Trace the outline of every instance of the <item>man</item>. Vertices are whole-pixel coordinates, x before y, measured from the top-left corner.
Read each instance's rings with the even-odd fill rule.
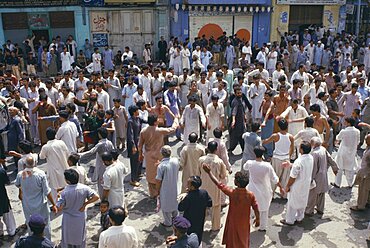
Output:
[[[273,196],[273,192],[271,188],[271,184],[276,185],[280,188],[281,195],[284,195],[284,190],[279,181],[279,179],[275,172],[270,163],[263,161],[262,157],[266,149],[262,146],[257,146],[253,149],[257,160],[249,160],[244,164],[242,166],[244,170],[249,172],[249,178],[250,182],[247,187],[255,196],[258,204],[258,208],[260,213],[260,224],[259,231],[266,232],[268,221],[268,213]]]
[[[64,173],[65,180],[67,184],[66,188],[62,191],[57,203],[58,211],[61,211],[63,213],[62,222],[62,233],[61,246],[62,248],[73,247],[86,247],[86,206],[99,200],[98,195],[89,187],[85,185],[78,183],[79,179],[79,176],[77,171],[73,169],[67,169]]]
[[[289,177],[290,167],[283,166],[289,162],[291,156],[292,156],[294,149],[294,137],[288,133],[288,122],[284,119],[278,120],[278,124],[280,131],[274,134],[267,139],[263,140],[261,143],[266,144],[274,142],[274,150],[272,160],[272,166],[278,177],[283,187],[286,187]],[[273,191],[275,191],[276,187],[273,187]]]
[[[106,169],[103,175],[103,195],[102,200],[107,200],[111,206],[125,206],[124,187],[124,178],[127,173],[126,168],[123,163],[117,162],[119,163],[113,161],[113,157],[111,152],[104,152],[102,155],[102,160],[106,167]]]
[[[48,96],[45,94],[41,94],[39,97],[39,101],[35,108],[33,110],[32,108],[32,113],[37,113],[38,119],[38,130],[41,144],[44,145],[47,141],[46,133],[46,129],[53,126],[53,121],[51,120],[44,119],[41,117],[45,117],[52,116],[56,115],[56,109],[54,105],[50,103],[48,103]]]
[[[134,228],[130,226],[126,226],[123,222],[127,218],[127,213],[122,206],[113,206],[109,211],[108,215],[112,226],[107,229],[100,234],[99,243],[99,248],[117,248],[121,247],[130,248],[139,248],[139,243],[138,238],[136,232]]]
[[[279,89],[279,94],[274,96],[273,98],[274,108],[273,107],[274,111],[273,112],[275,117],[278,116],[279,116],[289,107],[289,103],[290,101],[287,92],[287,88],[285,85],[281,85]],[[279,128],[278,130],[277,120],[275,120],[274,125],[274,132],[278,132]]]
[[[304,121],[307,116],[308,118],[308,114],[304,107],[300,106],[299,104],[299,100],[297,99],[293,99],[290,106],[283,112],[278,116],[284,118],[288,121],[289,125],[288,128],[288,132],[294,136],[301,130],[304,128]]]
[[[251,125],[251,132],[245,132],[242,136],[242,137],[244,141],[244,147],[242,159],[241,164],[241,168],[243,171],[243,165],[249,160],[255,160],[256,158],[254,151],[255,146],[261,146],[262,142],[260,136],[256,133],[260,131],[260,124],[255,122],[254,121]]]
[[[24,134],[24,130],[23,126],[22,121],[18,114],[19,110],[15,107],[9,107],[8,109],[10,117],[10,122],[7,129],[8,130],[7,134],[8,146],[8,151],[18,151],[18,148],[19,142],[25,139]],[[15,158],[15,164],[19,160]]]
[[[236,57],[235,50],[233,46],[232,46],[230,41],[228,41],[225,50],[224,55],[226,62],[228,66],[228,68],[232,69],[234,64],[234,61]]]
[[[150,197],[153,198],[158,195],[158,191],[155,178],[156,176],[158,163],[161,158],[160,150],[163,145],[163,140],[164,136],[174,132],[178,125],[178,121],[176,117],[172,127],[164,128],[158,127],[158,117],[154,114],[150,114],[148,117],[148,122],[149,126],[140,131],[140,135],[138,147],[139,157],[139,161],[143,161],[145,158],[146,170],[146,178],[148,182],[149,194]]]
[[[179,167],[180,165],[180,170],[182,170],[182,184],[181,193],[185,193],[188,186],[188,181],[189,177],[194,176],[199,176],[198,165],[199,158],[205,155],[205,151],[204,147],[200,144],[197,144],[198,136],[197,134],[193,132],[188,137],[189,143],[183,147],[180,153],[180,160]]]
[[[174,236],[171,236],[166,239],[166,244],[171,245],[168,247],[173,248],[180,248],[184,247],[189,248],[198,248],[200,244],[198,241],[197,235],[195,233],[187,234],[188,231],[192,225],[191,224],[187,219],[181,216],[177,216],[173,221],[173,226]]]
[[[307,205],[311,183],[311,179],[313,167],[313,157],[309,154],[311,151],[311,144],[303,141],[300,145],[300,151],[301,155],[295,161],[290,172],[290,175],[288,183],[286,187],[287,196],[288,198],[286,214],[286,218],[281,220],[280,222],[285,225],[294,225],[296,222],[299,223],[303,220],[304,216],[304,212]]]
[[[262,118],[262,112],[260,111],[260,107],[262,103],[266,90],[271,88],[267,85],[266,81],[261,80],[261,78],[260,74],[257,74],[253,76],[253,82],[251,85],[249,93],[249,98],[251,99],[252,111],[252,120],[255,122],[261,122]],[[261,85],[260,81],[264,82]]]
[[[160,41],[158,41],[159,56],[159,60],[165,63],[167,62],[166,56],[167,50],[167,42],[165,41],[163,36],[161,36]]]
[[[109,48],[107,44],[104,48],[104,51],[102,52],[103,60],[104,70],[112,70],[114,65],[113,66],[113,62],[114,58],[112,49]]]
[[[235,149],[239,143],[243,151],[244,149],[244,142],[242,138],[242,134],[244,133],[246,126],[246,121],[247,115],[246,117],[247,107],[249,110],[253,108],[252,107],[249,103],[242,100],[242,95],[243,95],[240,87],[235,87],[234,92],[236,97],[232,100],[231,105],[231,124],[229,130],[230,136],[230,142],[228,151],[231,152]]]
[[[57,208],[52,197],[51,190],[48,185],[48,181],[45,173],[41,170],[35,167],[34,160],[32,156],[28,156],[26,160],[25,166],[26,168],[18,173],[16,179],[15,186],[19,188],[19,194],[18,196],[22,203],[23,211],[27,223],[29,223],[31,214],[40,214],[45,221],[45,235],[50,241],[51,237],[50,216],[50,209],[54,212],[57,213]],[[47,199],[49,200],[52,206],[49,210]],[[28,229],[30,235],[32,230]]]
[[[341,186],[342,176],[344,173],[347,179],[348,187],[353,187],[353,182],[355,171],[357,168],[357,160],[356,156],[357,152],[357,147],[360,142],[360,132],[355,126],[356,122],[353,117],[346,117],[344,122],[345,128],[340,131],[336,138],[337,140],[341,141],[339,146],[337,155],[335,160],[339,168],[338,174],[336,175],[335,182],[333,186],[338,188]]]
[[[312,149],[311,154],[313,158],[313,168],[312,175],[311,179],[314,187],[310,189],[307,206],[305,212],[305,214],[309,216],[314,214],[315,207],[318,214],[322,215],[324,211],[325,199],[325,193],[329,190],[328,177],[328,168],[331,167],[336,176],[338,169],[337,165],[331,156],[325,148],[321,146],[322,140],[318,137],[314,137],[310,140]]]
[[[164,103],[171,111],[174,116],[179,117],[180,113],[180,100],[178,92],[176,89],[177,87],[177,83],[173,81],[172,80],[169,84],[169,88],[164,92]],[[169,112],[165,114],[166,117],[167,125],[170,126],[173,124],[174,120]],[[181,140],[181,134],[179,129],[176,130],[176,135],[177,139]]]
[[[211,230],[215,231],[221,229],[221,193],[217,186],[211,180],[207,174],[202,171],[202,164],[208,164],[212,172],[216,177],[219,181],[226,178],[227,174],[226,170],[226,166],[222,160],[216,155],[218,144],[214,141],[211,142],[209,142],[207,148],[209,153],[206,155],[201,157],[198,162],[200,175],[203,182],[202,189],[205,189],[209,194],[212,200],[213,204],[211,209],[212,221],[212,226]]]
[[[187,193],[185,197],[181,200],[178,206],[178,210],[184,212],[183,216],[191,223],[191,227],[189,227],[187,232],[190,236],[193,232],[197,234],[198,238],[199,244],[201,244],[202,240],[204,225],[206,214],[206,209],[212,207],[212,200],[206,191],[200,188],[202,184],[202,179],[198,176],[191,176],[187,181]]]
[[[44,230],[46,226],[47,222],[46,224],[44,217],[38,214],[33,214],[30,218],[28,224],[29,227],[32,233],[32,235],[25,236],[20,238],[16,241],[15,248],[25,248],[32,247],[53,248],[56,246],[49,240],[51,239],[46,238],[44,234]]]
[[[305,127],[304,129],[299,131],[294,137],[295,142],[296,144],[299,142],[311,142],[311,140],[313,137],[317,137],[321,139],[319,132],[314,128],[313,127],[314,123],[314,119],[311,117],[306,117],[305,120]]]
[[[362,103],[361,100],[361,95],[358,91],[357,93],[358,88],[358,84],[356,83],[352,83],[350,91],[343,93],[342,97],[338,100],[338,105],[343,106],[344,106],[343,112],[345,117],[350,117],[354,109],[359,109]]]
[[[211,99],[212,102],[207,105],[206,110],[207,130],[207,138],[206,142],[208,142],[210,138],[214,138],[213,132],[216,128],[220,128],[223,129],[224,127],[224,108],[223,104],[218,101],[219,97],[217,95],[213,95],[212,94]]]
[[[314,104],[310,106],[310,110],[312,113],[314,120],[314,128],[319,132],[321,139],[323,142],[323,144],[322,145],[327,148],[329,144],[330,132],[330,126],[328,122],[326,117],[324,117],[321,113],[321,109],[319,105],[318,104]],[[324,133],[324,129],[325,131],[325,136]]]
[[[105,85],[107,89],[107,93],[109,94],[109,107],[111,110],[114,106],[113,99],[120,98],[121,87],[120,82],[118,78],[114,76],[115,71],[113,70],[115,69],[110,69],[108,73],[109,75],[110,76],[106,79],[106,83]],[[106,108],[105,110],[107,110]]]
[[[63,110],[59,112],[59,120],[61,124],[61,125],[56,134],[56,139],[61,140],[66,144],[69,153],[76,152],[77,152],[77,139],[79,135],[78,132],[76,125],[73,122],[69,121],[69,113],[65,110]]]
[[[98,96],[97,98],[97,102],[100,104],[102,104],[103,108],[105,111],[110,109],[110,98],[111,96],[103,89],[104,85],[104,83],[102,82],[97,82],[95,85]]]
[[[52,193],[55,200],[57,200],[57,196],[56,192],[62,190],[66,185],[63,174],[65,170],[69,167],[68,164],[67,159],[70,154],[66,145],[62,140],[55,139],[56,133],[55,128],[49,127],[46,131],[46,135],[49,141],[42,147],[39,155],[40,159],[46,159],[47,164],[46,165],[46,171],[49,183],[49,185],[53,191]]]
[[[142,165],[139,161],[139,155],[138,150],[139,138],[141,129],[141,125],[139,117],[139,109],[136,105],[129,106],[129,113],[130,117],[128,121],[127,128],[127,147],[128,157],[130,158],[131,176],[131,180],[130,184],[135,187],[140,186],[139,182],[139,177],[141,173],[141,169]]]
[[[0,199],[1,197],[0,206],[0,238],[4,237],[3,223],[3,221],[6,226],[7,232],[9,237],[13,237],[16,233],[16,224],[12,209],[10,203],[10,202],[6,189],[6,185],[10,185],[10,181],[9,178],[5,169],[0,166]]]
[[[103,175],[105,170],[105,166],[102,160],[102,153],[110,151],[114,149],[112,142],[107,139],[108,135],[108,132],[106,128],[101,127],[97,131],[99,139],[99,142],[90,150],[79,154],[80,156],[81,157],[89,155],[96,154],[96,159],[94,172],[92,177],[92,181],[94,182],[98,182],[98,189],[99,197],[102,198],[103,194],[103,189],[102,185]]]
[[[178,178],[179,162],[177,158],[171,158],[171,146],[166,145],[161,148],[160,152],[163,158],[158,166],[157,171],[156,179],[157,183],[157,187],[159,194],[160,205],[163,215],[165,221],[160,224],[166,227],[171,227],[173,218],[175,218],[178,214],[177,207],[178,209],[177,196],[177,182]]]
[[[199,105],[196,104],[196,99],[194,96],[190,96],[188,100],[188,104],[185,108],[181,117],[180,122],[181,127],[184,128],[184,137],[188,137],[190,133],[195,132],[199,137],[201,136],[200,129],[200,124],[198,123],[202,123],[201,124],[204,129],[206,126],[206,118],[202,109]],[[188,140],[184,140],[184,144],[188,144]]]
[[[355,206],[350,207],[351,210],[356,211],[360,211],[365,210],[367,203],[369,203],[370,187],[370,134],[368,134],[365,139],[367,146],[365,151],[364,152],[361,163],[361,167],[357,173],[354,185],[359,185],[357,203],[357,205]]]

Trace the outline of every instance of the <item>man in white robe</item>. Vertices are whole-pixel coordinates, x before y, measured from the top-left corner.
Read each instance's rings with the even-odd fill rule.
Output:
[[[52,193],[55,201],[58,200],[55,193],[65,187],[66,183],[64,177],[64,171],[69,168],[67,160],[69,153],[68,149],[65,143],[61,140],[55,139],[56,133],[55,128],[49,127],[46,131],[46,135],[49,141],[42,147],[39,155],[40,159],[46,159],[47,161],[46,168],[47,176],[49,183],[50,188],[52,189]]]
[[[295,161],[291,169],[290,176],[286,189],[288,201],[287,203],[286,218],[279,221],[283,224],[288,225],[293,225],[302,221],[304,217],[305,209],[307,205],[310,188],[311,184],[311,180],[313,167],[313,158],[310,154],[311,150],[311,144],[303,141],[300,145],[300,155]]]
[[[267,226],[268,222],[268,213],[273,195],[271,184],[277,185],[280,189],[281,194],[283,194],[283,188],[280,183],[278,177],[275,172],[270,163],[263,161],[262,157],[266,150],[263,146],[258,146],[254,148],[254,152],[256,156],[256,160],[248,160],[243,166],[243,170],[249,171],[249,183],[247,189],[249,190],[255,195],[260,213],[260,222],[259,231],[266,231]]]
[[[206,109],[207,129],[207,134],[206,138],[208,143],[209,139],[214,137],[213,133],[214,129],[219,128],[223,129],[224,127],[224,108],[223,104],[218,102],[219,98],[217,95],[213,95],[212,94],[211,99],[212,102],[207,105]]]
[[[200,124],[199,126],[200,121],[204,129],[206,126],[206,118],[201,107],[200,106],[196,104],[196,99],[194,96],[190,96],[188,101],[189,103],[185,108],[182,115],[180,120],[180,124],[184,129],[184,143],[187,144],[190,142],[185,138],[189,136],[190,133],[195,132],[200,138]]]
[[[341,141],[336,158],[336,162],[339,168],[338,172],[335,179],[335,183],[331,185],[338,188],[341,186],[342,176],[344,173],[349,187],[352,187],[354,178],[355,172],[358,166],[356,157],[357,151],[357,147],[360,142],[360,131],[354,127],[356,120],[352,117],[346,117],[344,123],[346,127],[340,131],[336,138],[337,140]]]
[[[304,128],[304,122],[306,117],[308,117],[308,113],[304,107],[299,105],[299,100],[297,99],[293,99],[290,106],[280,115],[280,117],[287,119],[288,123],[289,123],[288,128],[288,132],[294,136],[301,130]]]
[[[76,152],[77,152],[77,139],[79,135],[78,132],[76,125],[72,122],[68,120],[69,118],[69,113],[64,110],[59,112],[59,120],[61,124],[56,134],[56,139],[64,141],[68,149],[69,153]]]
[[[251,85],[249,93],[249,98],[251,99],[252,109],[252,118],[254,122],[261,122],[262,118],[262,111],[260,111],[260,107],[264,98],[264,95],[267,89],[266,84],[263,83],[259,74],[257,74],[253,76],[253,82]]]

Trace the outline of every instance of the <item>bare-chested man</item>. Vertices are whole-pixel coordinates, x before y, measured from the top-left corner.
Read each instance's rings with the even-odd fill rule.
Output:
[[[285,85],[281,85],[280,88],[279,94],[275,96],[274,96],[273,100],[274,106],[274,115],[275,117],[279,116],[288,108],[289,104],[289,99],[286,87]],[[275,118],[274,127],[274,133],[278,132],[279,130],[279,128],[277,124],[277,120]]]
[[[171,116],[171,118],[175,119],[175,116],[169,108],[165,105],[163,105],[163,100],[162,96],[157,96],[156,98],[155,96],[156,105],[154,106],[150,109],[150,113],[156,114],[158,118],[157,120],[158,124],[158,127],[167,127],[166,118],[166,113]],[[166,135],[164,139],[164,144],[168,144],[168,138]]]
[[[312,113],[314,120],[314,128],[318,131],[320,135],[322,140],[323,140],[323,144],[322,145],[327,148],[329,143],[330,133],[330,126],[327,120],[320,112],[320,106],[317,104],[313,104],[310,108],[310,110]],[[325,131],[325,139],[324,136],[324,129]]]

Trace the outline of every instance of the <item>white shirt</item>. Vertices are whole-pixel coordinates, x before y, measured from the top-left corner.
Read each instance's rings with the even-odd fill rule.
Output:
[[[98,92],[98,97],[97,99],[98,103],[102,104],[103,105],[103,109],[106,110],[110,109],[109,104],[109,97],[110,97],[108,93],[106,91],[102,90],[101,92]]]
[[[78,131],[76,125],[72,122],[68,120],[67,120],[61,125],[56,134],[56,139],[63,140],[66,145],[68,149],[69,153],[76,152],[77,152],[76,139],[79,136]]]
[[[125,200],[124,193],[124,178],[126,173],[127,175],[127,170],[125,166],[122,162],[118,161],[107,167],[103,175],[103,184],[102,186],[104,190],[109,190],[108,200],[111,206],[113,206],[118,205],[123,207],[125,205],[124,198]]]
[[[100,234],[99,243],[99,248],[138,248],[139,246],[138,238],[135,230],[133,227],[123,224],[120,226],[112,226],[107,229]]]
[[[270,163],[262,161],[261,162],[254,160],[248,160],[243,166],[243,170],[249,171],[249,175],[250,181],[247,187],[247,189],[251,191],[255,195],[258,205],[259,211],[268,211],[270,206],[271,201],[273,196],[273,192],[271,186],[271,185],[275,185],[280,181]]]

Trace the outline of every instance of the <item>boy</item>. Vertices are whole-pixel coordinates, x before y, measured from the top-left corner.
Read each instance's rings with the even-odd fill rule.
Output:
[[[108,213],[109,207],[109,202],[106,200],[102,200],[100,204],[100,211],[101,215],[100,220],[100,224],[102,229],[100,230],[99,231],[99,232],[103,231],[107,229],[111,226],[109,219]]]
[[[246,189],[246,187],[249,183],[248,173],[244,171],[237,172],[235,175],[235,184],[238,188],[233,189],[219,182],[212,172],[209,165],[203,163],[202,165],[203,169],[209,176],[213,183],[216,184],[219,189],[229,196],[230,204],[224,231],[222,244],[227,246],[245,248],[249,247],[250,229],[250,208],[253,208],[256,218],[254,221],[256,227],[260,226],[260,216],[257,203],[254,194]]]
[[[110,140],[113,144],[115,148],[116,146],[116,136],[115,131],[114,118],[114,111],[112,110],[106,110],[105,113],[105,117],[104,122],[102,126],[103,127],[105,127],[108,131],[108,140]]]
[[[79,183],[84,184],[86,185],[91,183],[90,179],[87,176],[86,169],[85,171],[84,167],[79,165],[79,163],[80,157],[78,153],[71,153],[68,158],[67,161],[69,168],[74,169],[79,175]]]

